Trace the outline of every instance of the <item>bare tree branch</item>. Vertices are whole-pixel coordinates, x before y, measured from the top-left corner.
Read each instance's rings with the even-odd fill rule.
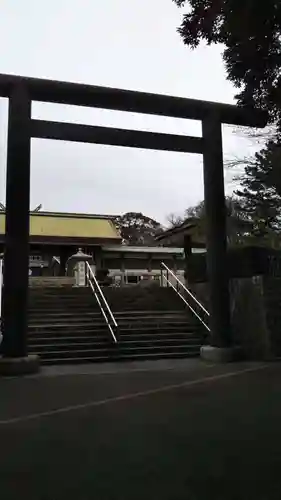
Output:
[[[237,135],[237,136],[242,138],[251,140],[252,145],[259,145],[264,146],[269,140],[273,140],[276,135],[276,128],[274,125],[270,125],[263,129],[259,129],[248,127],[233,127],[233,134]]]
[[[238,156],[235,156],[230,159],[226,160],[225,159],[224,165],[228,168],[233,169],[237,168],[241,169],[241,167],[245,167],[247,165],[254,165],[255,161],[255,158],[252,156],[246,156],[242,158]]]
[[[166,218],[168,223],[171,227],[174,227],[180,225],[184,220],[185,219],[181,216],[174,213],[170,213]]]

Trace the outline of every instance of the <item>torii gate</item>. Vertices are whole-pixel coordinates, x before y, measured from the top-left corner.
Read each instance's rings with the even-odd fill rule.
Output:
[[[4,265],[3,324],[3,355],[2,362],[25,360],[28,366],[27,347],[28,305],[29,219],[30,191],[30,138],[40,138],[181,152],[203,154],[204,166],[204,186],[207,227],[207,260],[210,291],[211,341],[212,346],[223,349],[231,346],[230,307],[226,244],[226,223],[221,126],[223,123],[243,126],[264,127],[267,123],[267,117],[265,113],[255,110],[246,110],[232,105],[132,91],[1,74],[0,79],[0,96],[9,98],[6,204],[6,231]],[[122,129],[38,120],[31,118],[31,101],[38,101],[91,107],[198,120],[202,121],[202,137],[195,137]]]

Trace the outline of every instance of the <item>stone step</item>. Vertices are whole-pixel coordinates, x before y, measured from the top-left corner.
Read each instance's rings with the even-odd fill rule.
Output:
[[[170,296],[176,294],[172,288],[165,288],[157,287],[153,288],[121,287],[101,287],[102,291],[106,297],[113,299],[121,297],[144,297],[150,295],[162,297]],[[49,286],[51,287],[43,287],[34,289],[30,287],[29,294],[33,296],[46,295],[54,296],[63,295],[65,296],[72,295],[92,294],[92,289],[89,287],[68,287],[56,288]]]
[[[176,316],[187,317],[186,312],[181,310],[168,308],[169,309],[162,311],[148,309],[144,310],[128,311],[113,311],[114,315],[118,318],[122,317],[127,318],[134,318],[150,316],[165,317],[171,317]]]
[[[52,345],[61,343],[65,344],[70,343],[97,343],[104,342],[108,343],[109,341],[108,336],[103,333],[97,332],[99,333],[92,333],[87,335],[83,334],[79,335],[75,334],[71,335],[69,334],[65,335],[65,331],[61,334],[54,332],[47,334],[44,331],[44,335],[28,335],[28,343],[30,346],[36,345],[40,346],[41,345],[52,344]]]
[[[101,314],[97,316],[72,314],[68,316],[29,316],[29,326],[33,328],[35,326],[50,325],[51,327],[56,326],[66,326],[64,327],[79,325],[92,325],[101,326],[107,324],[104,318]],[[149,324],[156,325],[154,326],[165,324],[184,324],[195,325],[198,323],[194,320],[189,320],[187,316],[166,315],[162,317],[158,315],[153,316],[127,317],[120,317],[114,316],[117,323],[120,328],[124,326],[136,327]]]
[[[88,313],[101,314],[101,312],[99,308],[95,307],[79,307],[71,306],[73,307],[63,308],[60,307],[44,309],[39,308],[29,309],[28,312],[29,317],[36,316],[48,316],[48,314],[73,314],[84,315]]]
[[[38,314],[59,313],[76,311],[77,313],[90,312],[98,312],[101,310],[97,304],[93,303],[85,304],[87,303],[77,304],[79,303],[69,304],[62,304],[58,303],[53,305],[47,304],[49,305],[45,307],[41,304],[29,306],[28,310],[30,314]],[[131,313],[135,311],[143,311],[144,309],[148,310],[152,304],[134,304],[130,307],[124,307],[119,309],[110,305],[109,306],[115,315],[119,312],[127,313]],[[180,309],[178,308],[178,304],[167,304],[169,305],[162,304],[157,305],[153,304],[153,310],[156,312],[163,313],[170,309],[178,309],[178,311],[184,313],[187,309],[187,307]]]
[[[201,340],[195,337],[191,337],[187,339],[178,338],[172,339],[173,338],[158,340],[152,338],[144,340],[142,339],[136,340],[128,339],[127,341],[121,340],[117,347],[118,351],[125,349],[144,348],[164,348],[162,349],[178,346],[186,348],[201,345]],[[74,350],[78,352],[82,349],[85,349],[89,351],[92,349],[97,350],[103,349],[107,350],[112,347],[108,341],[104,340],[95,341],[91,341],[83,342],[70,341],[66,342],[57,341],[55,344],[50,342],[46,343],[29,343],[30,352],[39,352],[41,353],[55,351]]]
[[[102,328],[97,328],[91,327],[87,328],[75,327],[62,328],[56,327],[53,328],[49,327],[37,327],[33,329],[29,329],[28,336],[30,339],[42,336],[54,336],[55,333],[58,337],[62,335],[67,336],[78,336],[87,334],[88,335],[109,335],[109,330],[106,324],[106,326]],[[133,335],[146,335],[168,334],[172,336],[176,333],[187,334],[195,333],[199,334],[199,330],[191,326],[167,325],[157,328],[150,326],[139,328],[125,328],[119,329],[116,333],[119,339],[120,336],[125,337],[130,337]]]
[[[65,319],[48,321],[48,318],[42,318],[41,320],[33,318],[29,320],[29,331],[36,329],[65,329],[72,328],[70,329],[76,328],[83,329],[84,327],[87,329],[91,328],[95,329],[102,328],[107,325],[103,318],[96,319],[94,320],[90,318],[81,318],[78,316],[71,319]]]
[[[108,335],[99,332],[91,333],[85,335],[83,331],[81,334],[74,333],[65,335],[65,331],[61,333],[53,332],[45,335],[44,331],[44,336],[39,334],[28,335],[29,344],[46,344],[83,342],[87,343],[108,341]],[[194,338],[202,340],[202,336],[193,331],[187,332],[182,332],[176,331],[171,333],[171,331],[149,332],[133,332],[127,333],[119,332],[118,339],[119,342],[141,341],[150,341],[151,339],[157,341],[169,342],[171,340],[189,341],[189,340]]]
[[[111,355],[116,357],[125,355],[130,356],[145,354],[152,355],[160,354],[189,353],[189,354],[200,351],[201,344],[197,345],[185,345],[161,346],[131,347],[122,345],[118,346],[94,348],[80,348],[76,345],[73,350],[69,349],[61,350],[63,349],[44,350],[40,349],[40,351],[31,348],[31,353],[40,355],[40,359],[47,359],[54,358],[59,359],[75,357],[76,358],[80,357],[97,358],[105,357]]]
[[[29,317],[29,327],[42,326],[50,325],[52,327],[57,326],[66,327],[70,326],[89,325],[101,326],[106,324],[105,320],[102,316],[96,317],[82,317],[78,315],[74,315],[70,317],[59,317],[55,318],[43,317]],[[175,324],[194,324],[185,317],[167,316],[166,317],[154,316],[145,317],[134,318],[130,317],[130,318],[123,317],[119,318],[115,317],[117,323],[120,328],[124,326],[136,327],[149,324],[157,326],[157,325],[168,324],[166,325]]]
[[[29,324],[36,322],[37,323],[43,323],[41,322],[50,323],[64,322],[67,323],[71,322],[74,320],[90,321],[94,322],[99,321],[105,322],[104,317],[100,311],[91,311],[87,310],[83,311],[69,310],[70,311],[65,311],[46,313],[42,312],[37,313],[29,312],[28,317]]]
[[[55,297],[29,297],[28,302],[30,305],[35,304],[45,304],[43,305],[60,303],[64,304],[83,303],[90,303],[92,302],[97,303],[94,295],[77,296],[69,297],[65,297],[61,296]],[[161,298],[153,297],[144,297],[138,300],[137,299],[117,300],[113,301],[106,298],[107,302],[113,306],[129,306],[133,304],[142,304],[146,303],[165,304],[180,304],[184,302],[179,299],[175,296],[175,297],[166,298],[166,300]]]
[[[203,343],[204,336],[199,322],[195,321],[184,304],[171,289],[154,288],[139,289],[131,288],[125,289],[104,289],[105,295],[116,319],[119,328],[116,333],[118,343],[114,345],[107,325],[89,288],[79,289],[54,289],[50,288],[42,290],[38,294],[36,289],[30,291],[29,306],[29,321],[28,340],[30,352],[40,354],[43,364],[66,363],[74,363],[112,361],[135,359],[154,359],[197,356]]]
[[[200,350],[197,351],[187,352],[159,353],[132,354],[124,354],[113,357],[101,356],[93,358],[88,356],[82,357],[76,357],[54,358],[42,359],[41,361],[42,365],[54,365],[58,364],[62,365],[75,364],[98,363],[110,362],[119,362],[142,361],[152,360],[169,359],[178,359],[200,357]]]
[[[138,311],[130,311],[126,312],[122,311],[112,311],[114,316],[118,319],[133,319],[137,320],[149,317],[154,318],[189,318],[186,313],[186,311],[172,310],[159,311],[151,310],[140,310]],[[52,311],[52,310],[44,313],[44,317],[53,318],[68,318],[73,316],[77,314],[76,311],[71,310],[67,310],[61,309],[63,310]],[[100,310],[96,311],[89,308],[84,313],[84,317],[88,317],[97,318],[102,316]],[[36,310],[32,311],[29,311],[29,315],[30,319],[42,316],[41,311]]]
[[[30,300],[28,304],[28,308],[37,308],[48,309],[59,307],[71,307],[75,306],[79,307],[84,306],[98,306],[95,297],[86,297],[82,299],[76,300],[75,298],[71,299],[65,299],[58,297],[57,299],[47,300],[42,299]]]

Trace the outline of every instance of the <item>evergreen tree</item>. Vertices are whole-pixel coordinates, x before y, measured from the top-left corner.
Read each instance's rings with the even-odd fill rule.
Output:
[[[233,196],[228,196],[226,199],[227,231],[227,239],[229,245],[236,245],[245,244],[247,237],[252,233],[252,221],[246,212],[242,210],[238,198]],[[197,236],[204,237],[206,233],[205,205],[203,200],[196,205],[189,207],[185,212],[185,217],[181,218],[180,223],[187,222],[195,224]],[[177,221],[174,223],[170,220],[172,228],[178,226]]]
[[[185,44],[192,48],[196,48],[202,40],[210,45],[220,43],[224,45],[223,56],[227,77],[239,90],[237,97],[239,104],[250,107],[254,106],[263,108],[269,112],[272,122],[280,119],[281,111],[281,0],[267,0],[266,2],[257,0],[172,0],[180,7],[187,6],[188,12],[184,14],[179,32]]]
[[[203,41],[210,45],[219,43],[223,44],[223,57],[227,77],[238,90],[237,98],[238,104],[249,108],[258,107],[268,111],[270,122],[276,126],[276,134],[273,140],[269,140],[264,148],[255,158],[253,162],[249,162],[241,179],[241,189],[237,191],[241,208],[246,216],[253,224],[253,234],[257,236],[265,236],[281,229],[281,178],[280,173],[281,155],[280,151],[281,147],[281,0],[268,0],[264,2],[256,0],[172,0],[180,7],[187,7],[187,11],[183,16],[182,23],[178,30],[184,43],[191,48],[195,48]]]
[[[253,234],[260,236],[264,236],[273,231],[280,231],[281,227],[281,144],[270,141],[265,149],[255,155],[255,161],[245,167],[245,172],[241,179],[241,189],[236,191],[236,195],[239,197],[241,209],[253,223]]]
[[[123,240],[126,244],[133,245],[149,245],[147,246],[155,245],[155,237],[163,230],[161,224],[157,221],[151,218],[140,213],[133,212],[129,212],[115,218],[114,222],[121,235]]]

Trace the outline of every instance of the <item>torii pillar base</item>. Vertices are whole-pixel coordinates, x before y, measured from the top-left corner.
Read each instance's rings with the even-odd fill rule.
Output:
[[[238,361],[242,360],[243,354],[241,348],[237,347],[218,347],[207,345],[201,347],[200,355],[202,360],[214,363],[226,363]]]
[[[17,357],[13,358],[7,357],[0,357],[0,376],[17,376],[34,374],[39,372],[40,368],[40,361],[38,355],[30,355],[23,357]]]

